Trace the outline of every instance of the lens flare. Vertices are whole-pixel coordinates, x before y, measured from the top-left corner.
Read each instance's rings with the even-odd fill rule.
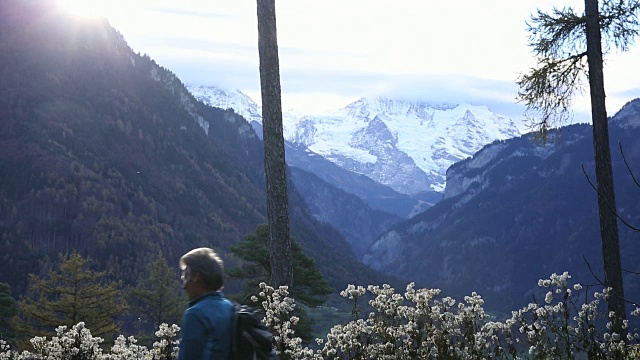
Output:
[[[71,14],[78,17],[89,18],[102,17],[106,17],[107,13],[109,10],[108,2],[104,0],[56,0],[61,9],[62,10]]]

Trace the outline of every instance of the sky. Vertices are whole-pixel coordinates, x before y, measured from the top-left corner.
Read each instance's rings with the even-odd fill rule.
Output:
[[[536,64],[528,42],[526,22],[538,8],[545,10],[569,5],[582,12],[583,0],[460,0],[456,1],[362,0],[276,0],[276,10],[283,108],[312,113],[341,108],[362,97],[384,96],[397,99],[438,103],[485,105],[494,112],[518,120],[523,118],[525,106],[515,100],[518,89],[515,79]],[[136,53],[147,54],[161,65],[171,70],[186,84],[221,86],[230,89],[239,89],[260,104],[260,87],[258,66],[256,1],[250,0],[61,0],[71,8],[92,8],[108,18]],[[620,54],[613,51],[605,57],[605,87],[609,115],[613,115],[627,102],[640,96],[640,72],[637,65],[640,58],[640,46],[631,45],[630,51]],[[588,88],[574,100],[574,122],[590,122]]]

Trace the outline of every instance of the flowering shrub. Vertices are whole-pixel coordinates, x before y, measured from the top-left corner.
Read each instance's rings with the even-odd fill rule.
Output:
[[[80,322],[67,331],[66,326],[61,326],[56,329],[56,335],[48,340],[44,337],[35,337],[30,340],[35,352],[24,351],[20,352],[11,349],[5,341],[0,339],[0,360],[34,360],[49,359],[72,360],[135,360],[141,359],[154,360],[161,360],[177,359],[178,351],[178,337],[179,327],[175,325],[160,324],[159,330],[155,333],[159,340],[154,343],[152,349],[148,349],[144,346],[137,345],[136,339],[132,337],[126,338],[121,335],[116,339],[109,353],[104,353],[100,345],[104,340],[99,337],[93,337],[89,329],[85,328],[84,323]]]
[[[397,294],[389,285],[365,287],[350,285],[340,295],[353,303],[354,321],[334,326],[324,339],[316,339],[321,348],[315,351],[302,347],[292,330],[295,324],[288,313],[296,305],[287,297],[286,288],[275,290],[263,284],[261,295],[267,316],[266,323],[276,334],[288,320],[286,336],[275,336],[276,349],[287,349],[284,358],[311,359],[427,359],[436,358],[459,359],[482,359],[491,358],[514,359],[572,359],[578,357],[601,359],[616,358],[640,358],[640,335],[627,329],[626,342],[617,334],[611,332],[612,313],[603,312],[608,294],[607,289],[589,295],[580,284],[569,285],[570,275],[566,272],[560,275],[554,274],[538,283],[546,292],[543,304],[532,303],[516,311],[503,321],[492,321],[483,308],[484,300],[474,292],[461,303],[450,297],[441,297],[439,289],[416,289],[413,283],[408,285],[404,294]],[[368,292],[374,297],[368,302],[374,310],[363,319],[359,318],[360,310],[358,302]],[[636,308],[630,315],[640,316],[640,309]],[[276,308],[281,311],[267,311]]]
[[[626,339],[611,331],[612,314],[603,311],[608,293],[607,289],[589,295],[579,284],[569,285],[570,276],[566,272],[560,275],[554,274],[538,283],[546,292],[543,304],[532,303],[516,311],[503,321],[493,321],[483,308],[484,300],[474,292],[460,303],[450,297],[441,297],[438,289],[415,289],[415,284],[409,284],[403,294],[398,294],[389,285],[365,287],[350,285],[340,295],[353,303],[353,321],[333,327],[324,339],[316,339],[319,349],[313,350],[302,346],[302,340],[294,335],[298,319],[292,315],[296,304],[285,287],[273,288],[261,283],[259,298],[254,296],[254,301],[260,301],[265,311],[264,323],[274,334],[274,346],[282,359],[482,359],[491,358],[514,359],[570,359],[582,357],[593,359],[622,358],[640,358],[640,336],[635,329],[627,329]],[[103,353],[100,338],[93,338],[82,322],[68,331],[60,326],[52,339],[36,337],[31,340],[35,352],[17,352],[9,349],[7,343],[0,340],[0,359],[177,359],[178,326],[162,324],[156,334],[158,340],[151,349],[138,345],[133,337],[118,336],[109,353]],[[368,292],[373,296],[369,303],[374,310],[361,319],[358,302]],[[636,307],[630,316],[640,316],[640,308]]]
[[[302,349],[302,340],[295,336],[295,327],[299,319],[292,314],[296,305],[294,299],[289,297],[287,286],[282,286],[277,290],[269,286],[263,282],[259,284],[260,288],[259,298],[255,296],[251,299],[255,302],[262,300],[261,304],[266,313],[263,322],[271,331],[273,335],[274,347],[280,358],[284,360],[289,359],[304,359],[313,355],[313,351],[306,348]]]

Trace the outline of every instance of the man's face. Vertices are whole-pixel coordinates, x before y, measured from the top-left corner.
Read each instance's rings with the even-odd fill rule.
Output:
[[[185,266],[185,267],[180,270],[182,270],[181,275],[181,279],[183,287],[184,289],[186,286],[187,282],[191,279],[192,275],[191,269],[187,266]]]
[[[194,274],[188,266],[182,269],[181,278],[182,283],[184,289],[187,294],[189,300],[192,300],[197,297],[197,291],[196,280],[197,274]]]

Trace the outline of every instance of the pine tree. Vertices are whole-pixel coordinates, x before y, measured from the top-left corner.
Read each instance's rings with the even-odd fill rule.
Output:
[[[140,279],[137,285],[128,292],[127,296],[131,314],[144,318],[147,331],[155,329],[162,323],[173,324],[179,324],[183,312],[185,308],[186,301],[175,270],[170,267],[162,254],[158,254],[157,258],[147,266],[146,272]]]
[[[268,245],[269,241],[269,232],[267,224],[260,224],[256,229],[255,233],[247,235],[243,241],[231,248],[231,252],[244,261],[241,266],[229,269],[226,273],[231,277],[244,280],[243,291],[234,297],[241,302],[245,302],[259,291],[259,282],[269,283],[271,271],[270,266]],[[291,243],[294,277],[293,291],[289,293],[298,303],[310,307],[316,307],[325,303],[327,295],[331,294],[333,290],[317,268],[314,260],[306,255],[296,240],[291,237]],[[311,334],[312,321],[302,307],[296,307],[296,315],[301,319],[296,328],[297,335],[307,341],[312,339]]]
[[[551,15],[538,10],[528,27],[530,34],[530,43],[538,57],[538,66],[517,80],[520,87],[518,98],[527,104],[528,109],[538,113],[539,119],[532,119],[531,125],[545,137],[548,130],[567,119],[570,113],[571,103],[575,91],[581,88],[582,80],[586,77],[589,83],[591,102],[595,161],[602,248],[604,264],[605,286],[613,288],[608,300],[608,309],[616,315],[613,321],[613,331],[624,336],[626,332],[622,324],[626,318],[623,287],[615,200],[604,88],[602,39],[609,40],[619,49],[624,51],[637,33],[639,28],[638,16],[640,0],[604,0],[600,9],[597,0],[585,0],[585,14],[577,14],[571,6],[561,10],[554,8]]]
[[[293,285],[293,274],[288,206],[287,180],[282,117],[281,94],[275,8],[275,0],[257,0],[259,67],[261,86],[265,171],[267,191],[267,212],[270,242],[269,247],[271,267],[271,285],[275,287],[286,285],[291,289]]]
[[[111,336],[119,332],[119,326],[116,319],[126,308],[120,289],[121,283],[106,281],[107,273],[94,271],[87,269],[91,259],[84,258],[77,253],[67,256],[60,256],[60,264],[58,270],[51,270],[46,276],[41,278],[30,273],[30,282],[26,297],[22,297],[18,305],[24,318],[20,323],[20,329],[23,334],[28,336],[41,335],[52,335],[55,328],[62,325],[69,328],[80,322],[84,322],[86,327],[91,330],[92,335],[102,337],[109,343]]]
[[[228,270],[227,274],[231,277],[244,280],[244,287],[243,294],[245,299],[254,295],[260,282],[269,283],[271,273],[268,248],[269,236],[269,230],[266,224],[257,225],[255,233],[247,235],[238,245],[231,247],[231,252],[243,261],[243,265]],[[291,238],[293,265],[293,270],[297,275],[294,279],[293,289],[290,293],[297,301],[309,306],[320,306],[326,301],[325,296],[334,292],[316,266],[314,260],[305,254],[295,238]]]
[[[13,337],[13,332],[11,328],[11,320],[18,312],[18,308],[16,300],[11,296],[11,288],[9,284],[5,283],[0,283],[0,339],[7,339]]]

